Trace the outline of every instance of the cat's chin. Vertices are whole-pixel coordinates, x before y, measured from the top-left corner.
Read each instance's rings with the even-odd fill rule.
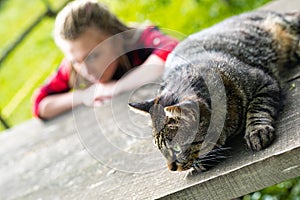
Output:
[[[189,170],[184,171],[185,173],[184,179],[190,179],[195,176],[203,173],[205,171],[199,171],[194,168],[190,168]]]

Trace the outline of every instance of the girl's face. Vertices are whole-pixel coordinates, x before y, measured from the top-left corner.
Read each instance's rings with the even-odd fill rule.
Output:
[[[90,27],[84,32],[76,39],[72,41],[68,40],[62,40],[58,43],[60,47],[69,61],[73,64],[73,66],[77,72],[86,78],[90,81],[94,83],[98,82],[105,83],[110,81],[114,74],[116,70],[119,63],[117,59],[119,57],[118,52],[120,52],[120,48],[122,45],[120,41],[106,40],[110,37],[105,34],[98,29],[94,27]]]

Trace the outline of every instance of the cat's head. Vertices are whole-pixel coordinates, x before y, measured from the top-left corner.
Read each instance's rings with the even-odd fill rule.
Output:
[[[198,170],[206,170],[205,162],[209,154],[202,154],[203,144],[211,119],[211,111],[208,105],[203,100],[183,100],[168,106],[159,96],[158,98],[137,103],[128,103],[131,107],[150,114],[152,122],[152,129],[154,140],[154,142],[165,158],[169,169],[173,171],[182,171],[194,168]]]

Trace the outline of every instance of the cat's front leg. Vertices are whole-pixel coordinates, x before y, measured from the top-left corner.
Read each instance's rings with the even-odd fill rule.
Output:
[[[266,80],[264,84],[258,90],[254,95],[252,100],[248,106],[247,115],[245,139],[249,147],[254,151],[258,151],[268,146],[274,140],[275,134],[274,122],[277,115],[280,103],[281,94],[279,84],[275,81]]]

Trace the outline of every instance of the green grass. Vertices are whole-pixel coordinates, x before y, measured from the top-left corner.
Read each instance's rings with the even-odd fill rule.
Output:
[[[1,114],[6,120],[12,126],[31,118],[31,97],[34,89],[43,83],[50,73],[54,71],[63,55],[57,48],[53,42],[52,33],[54,19],[45,18],[25,39],[9,56],[0,66],[0,73],[1,97],[0,104]],[[46,10],[45,6],[39,1],[34,1],[10,0],[1,4],[0,11],[0,22],[5,27],[12,25],[9,29],[0,29],[1,36],[0,40],[1,44],[1,54],[40,14]]]
[[[2,0],[0,7],[0,23],[2,27],[0,30],[0,42],[1,46],[0,53],[1,55],[5,49],[9,46],[13,39],[18,37],[18,35],[36,19],[40,13],[42,13],[45,9],[41,1],[37,1],[29,0],[31,1],[17,0],[12,0],[8,1],[8,0],[4,1]]]
[[[4,85],[8,85],[9,90],[13,90],[17,92],[11,98],[5,97],[1,100],[7,102],[3,111],[6,118],[9,113],[8,120],[13,125],[21,122],[25,119],[29,119],[32,116],[30,111],[31,105],[31,96],[35,88],[43,82],[48,77],[50,73],[54,71],[62,57],[62,53],[57,49],[50,34],[53,27],[48,25],[54,20],[49,19],[45,19],[31,34],[32,37],[26,39],[10,57],[3,65],[11,66],[10,70],[4,66],[3,71],[0,74],[1,80],[4,80]],[[17,59],[20,54],[26,55],[26,57],[21,60]],[[11,77],[17,77],[14,80],[15,85],[10,86],[11,82],[12,82]],[[49,33],[44,35],[39,34],[41,30]]]
[[[7,121],[11,125],[16,125],[26,120],[31,118],[31,97],[34,89],[41,85],[52,72],[54,72],[63,56],[53,42],[52,33],[54,19],[49,18],[45,18],[0,66],[0,79],[1,91],[0,108],[1,114]],[[187,35],[200,30],[222,20],[223,19],[232,15],[254,9],[268,2],[269,0],[188,0],[183,1],[178,0],[103,0],[118,17],[123,21],[128,23],[134,22],[142,23],[148,20],[157,25],[171,34],[182,39]],[[1,25],[0,34],[0,54],[2,54],[7,47],[46,9],[45,5],[39,0],[0,0],[0,21]],[[300,200],[300,178],[296,178],[248,195],[243,198],[245,200]],[[55,9],[59,8],[63,1],[49,0],[51,6]],[[0,130],[5,129],[0,123]]]
[[[266,188],[260,191],[258,191],[252,194],[247,195],[243,197],[243,200],[300,200],[300,177],[298,177],[275,185],[271,187]]]
[[[161,27],[178,31],[184,34],[189,34],[200,30],[218,22],[225,18],[245,11],[254,9],[270,1],[271,0],[232,0],[228,1],[224,0],[188,0],[184,1],[176,0],[142,0],[138,1],[134,0],[114,1],[104,0],[113,12],[118,14],[118,15],[123,21],[130,22],[143,22],[148,20]],[[134,5],[134,8],[131,6]]]

